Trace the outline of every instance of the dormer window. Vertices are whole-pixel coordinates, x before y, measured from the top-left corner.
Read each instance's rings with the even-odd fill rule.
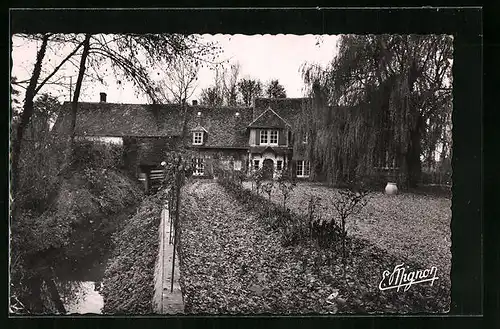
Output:
[[[193,145],[202,145],[203,143],[203,132],[201,131],[196,131],[194,132],[193,133]]]
[[[260,144],[263,145],[278,145],[278,130],[261,130],[260,133]]]

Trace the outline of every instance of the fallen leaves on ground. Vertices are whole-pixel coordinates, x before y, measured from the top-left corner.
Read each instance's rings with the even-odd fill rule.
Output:
[[[440,274],[449,280],[451,268],[451,202],[449,198],[406,193],[390,196],[380,193],[370,193],[367,206],[357,215],[353,217],[354,221],[348,220],[348,233],[369,241],[378,247],[386,251],[401,261],[408,261],[417,263],[425,267],[437,266]],[[307,205],[310,196],[320,197],[322,208],[320,209],[321,215],[325,220],[336,217],[333,206],[336,190],[316,183],[300,182],[291,194],[287,205],[293,212],[301,214],[307,213]],[[277,204],[282,205],[282,195],[276,187],[270,199]],[[251,182],[244,182],[244,187],[251,190]]]
[[[311,243],[305,243],[286,248],[280,244],[280,233],[265,226],[256,214],[241,204],[216,183],[196,181],[184,189],[182,199],[182,216],[180,231],[181,284],[187,313],[202,314],[296,314],[313,313],[330,314],[340,312],[368,313],[373,312],[443,312],[449,308],[449,287],[440,282],[433,287],[414,285],[408,292],[380,291],[378,287],[383,270],[392,270],[398,261],[383,249],[356,239],[344,282],[341,259],[333,252],[320,249]]]

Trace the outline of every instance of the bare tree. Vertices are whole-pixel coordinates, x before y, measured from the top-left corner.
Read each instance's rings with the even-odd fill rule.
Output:
[[[213,84],[209,87],[202,89],[200,103],[210,106],[222,106],[220,105],[235,106],[238,104],[238,80],[241,66],[239,62],[231,64],[229,69],[223,65],[216,65],[213,69],[215,72]]]
[[[73,149],[74,145],[75,131],[76,121],[78,102],[85,72],[86,68],[86,64],[87,58],[89,54],[91,34],[86,34],[83,43],[83,52],[80,60],[80,64],[78,76],[77,81],[75,87],[75,91],[71,105],[71,116],[70,139],[70,144],[69,151],[71,156]]]
[[[83,41],[81,34],[73,37],[44,34],[41,38],[41,45],[38,51],[32,75],[26,88],[25,100],[13,146],[13,197],[17,201],[15,188],[19,179],[18,163],[24,131],[32,116],[34,107],[33,100],[35,94],[41,90],[42,86],[51,83],[58,83],[60,78],[56,73],[64,65],[74,65],[79,70],[71,106],[70,145],[67,150],[68,159],[65,163],[67,169],[71,159],[75,130],[76,118],[81,91],[86,82],[95,79],[102,81],[104,67],[111,65],[117,77],[125,77],[134,83],[138,90],[146,94],[151,102],[157,103],[159,99],[155,82],[152,78],[151,64],[157,65],[168,63],[174,59],[183,56],[190,57],[194,60],[202,61],[206,53],[200,51],[204,46],[189,36],[167,35],[95,35],[85,34]],[[27,259],[28,278],[30,291],[39,301],[41,286],[44,281],[47,286],[52,298],[61,313],[65,313],[64,306],[60,301],[50,268],[46,263],[48,256],[43,256],[47,248],[42,246],[28,252],[20,251],[21,258]],[[73,51],[58,65],[52,69],[50,64],[44,63],[44,59],[49,48],[49,41],[54,50],[58,47],[74,46]],[[24,206],[14,202],[12,218],[23,218],[15,216],[15,209]],[[22,86],[23,82],[13,80],[15,86]],[[40,36],[34,37],[28,35],[28,38],[39,40]],[[44,260],[41,262],[29,262],[32,260]],[[77,54],[78,50],[82,48],[82,54]],[[40,217],[40,222],[46,220]]]
[[[165,77],[162,81],[162,84],[165,89],[164,99],[168,102],[171,102],[181,104],[192,96],[198,86],[196,85],[199,69],[199,64],[191,59],[180,57],[173,60],[169,66],[165,71]],[[159,87],[160,91],[163,88]]]
[[[224,69],[223,74],[223,92],[225,103],[229,106],[233,106],[237,105],[238,95],[238,79],[240,71],[241,66],[238,61],[230,66],[229,72],[227,72],[227,69]]]
[[[222,96],[215,87],[209,87],[202,89],[200,97],[200,103],[207,106],[221,106],[223,103],[223,98]]]
[[[21,93],[16,87],[17,82],[17,78],[14,76],[11,77],[11,104],[13,117],[16,114],[13,112],[21,112],[21,103],[19,99],[18,98],[20,97]]]
[[[221,65],[216,65],[210,69],[214,71],[214,79],[212,85],[203,89],[202,89],[200,97],[200,103],[207,106],[223,106],[225,98],[224,91],[224,82],[225,68]]]
[[[72,65],[78,69],[78,77],[72,107],[77,106],[78,100],[85,81],[98,81],[103,82],[103,71],[106,66],[111,66],[116,76],[121,76],[133,82],[137,90],[145,94],[152,103],[157,103],[161,101],[161,97],[157,83],[152,78],[151,66],[167,66],[174,59],[181,57],[189,58],[199,64],[205,62],[212,63],[217,46],[211,43],[203,44],[194,36],[188,36],[172,34],[161,34],[141,35],[131,34],[109,35],[95,35],[85,36],[83,41],[81,35],[51,34],[42,35],[17,35],[28,40],[42,41],[43,54],[39,52],[37,59],[33,76],[28,80],[23,81],[13,80],[12,84],[26,89],[26,98],[16,138],[13,143],[12,166],[13,172],[17,171],[17,163],[23,131],[32,114],[33,98],[44,86],[51,84],[61,84],[61,76],[57,74],[66,65]],[[55,53],[65,47],[70,47],[74,45],[73,49],[57,64],[52,69],[43,70],[52,66],[48,64],[51,58],[44,64],[44,57],[47,50],[51,50]],[[78,53],[84,44],[89,47],[82,53]],[[16,172],[13,176],[13,190],[15,190]],[[39,84],[38,82],[42,72],[46,73]],[[87,53],[83,61],[83,53]],[[29,82],[29,87],[23,86]],[[72,109],[74,115],[76,110]]]
[[[38,49],[37,57],[29,84],[26,90],[24,105],[19,124],[16,133],[16,137],[13,141],[12,160],[12,194],[15,198],[18,179],[18,169],[19,159],[24,130],[28,124],[33,112],[33,100],[36,92],[36,88],[41,71],[42,65],[50,35],[48,33],[43,35],[42,39],[42,43],[39,50]]]
[[[81,48],[83,44],[83,40],[77,35],[55,34],[50,34],[48,42],[46,52],[50,52],[54,55],[58,55],[63,47],[74,45],[74,47],[61,61],[56,64],[52,61],[55,56],[49,56],[52,54],[47,54],[47,61],[42,61],[40,76],[41,81],[37,85],[34,92],[34,97],[38,94],[42,88],[49,85],[54,86],[63,86],[66,84],[62,81],[65,77],[58,75],[63,67],[70,63],[70,59],[79,55],[78,52]],[[31,79],[21,80],[13,79],[12,84],[22,88],[26,89]],[[16,37],[32,41],[40,41],[42,37],[39,35],[16,35]]]
[[[189,59],[200,66],[218,64],[217,56],[221,49],[215,42],[205,42],[199,36],[193,35],[165,34],[132,34],[128,33],[111,35],[95,34],[91,36],[88,60],[88,69],[84,74],[83,90],[87,82],[99,82],[105,84],[104,76],[110,73],[107,68],[111,67],[115,76],[125,78],[133,83],[138,93],[145,94],[150,102],[157,103],[163,99],[161,81],[156,81],[153,77],[159,70],[163,70],[180,57]],[[69,68],[78,71],[80,66],[79,61],[83,44],[83,34],[54,34],[50,36],[48,49],[55,56],[50,56],[42,65],[41,82],[36,91],[38,93],[42,87],[48,85],[69,88],[69,84],[63,81],[66,77],[64,71]],[[16,37],[32,41],[40,41],[40,35],[17,34]],[[53,57],[58,58],[60,53],[66,53],[74,44],[74,49],[58,64],[53,63]],[[30,79],[22,81],[15,81],[15,85],[25,89]]]

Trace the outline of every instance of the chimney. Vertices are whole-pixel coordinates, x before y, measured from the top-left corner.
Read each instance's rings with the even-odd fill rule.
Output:
[[[193,100],[192,103],[193,106],[197,106],[198,105],[198,101],[197,100]]]
[[[100,94],[100,102],[102,103],[106,102],[106,95],[107,97],[106,93],[102,92]]]
[[[202,123],[202,112],[200,111],[198,111],[196,117],[195,121],[197,125],[201,125]]]

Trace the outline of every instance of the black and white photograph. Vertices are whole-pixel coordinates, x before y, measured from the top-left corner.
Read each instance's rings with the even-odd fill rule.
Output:
[[[449,34],[302,34],[60,33],[12,33],[11,37],[11,127],[10,136],[11,208],[9,252],[9,314],[14,315],[258,315],[447,314],[451,308],[453,103],[454,36]]]

